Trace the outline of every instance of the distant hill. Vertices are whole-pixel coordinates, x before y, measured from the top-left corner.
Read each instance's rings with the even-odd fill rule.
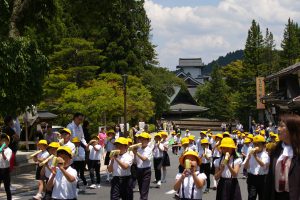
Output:
[[[220,56],[218,59],[211,62],[206,65],[205,64],[203,69],[202,67],[202,73],[205,75],[209,75],[212,71],[212,67],[216,64],[218,64],[220,66],[225,66],[234,61],[243,59],[244,54],[243,51],[244,50],[238,50],[236,51],[227,53],[226,56]]]

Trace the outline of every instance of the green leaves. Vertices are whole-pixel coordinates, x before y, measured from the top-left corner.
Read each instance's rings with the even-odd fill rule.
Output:
[[[39,51],[35,42],[32,42],[26,38],[19,38],[15,39],[10,39],[0,42],[0,67],[1,65],[0,76],[0,114],[3,116],[7,114],[13,115],[15,116],[22,113],[26,108],[28,106],[37,104],[40,100],[42,95],[42,85],[46,72],[49,68],[47,58]]]

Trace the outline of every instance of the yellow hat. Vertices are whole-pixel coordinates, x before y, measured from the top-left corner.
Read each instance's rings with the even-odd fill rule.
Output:
[[[245,144],[251,143],[251,140],[248,138],[247,137],[244,141],[244,145]]]
[[[4,133],[2,133],[1,136],[1,140],[5,138],[6,140],[7,138],[9,144],[10,140],[10,136]]]
[[[133,140],[131,138],[127,138],[128,142],[129,143],[133,143]]]
[[[99,140],[100,139],[98,135],[92,135],[91,138],[91,140],[96,140],[94,139]]]
[[[187,130],[186,128],[186,132],[189,132],[188,128]]]
[[[227,132],[223,132],[223,137],[227,135],[229,137],[230,137],[230,133],[226,131]]]
[[[270,132],[270,137],[277,137],[278,135],[273,132]]]
[[[47,141],[45,140],[39,140],[38,145],[48,145]]]
[[[275,142],[279,142],[280,140],[278,136],[278,134],[275,139]]]
[[[260,135],[264,136],[265,134],[265,130],[261,130],[260,133]]]
[[[188,138],[190,139],[188,140],[192,140],[195,141],[195,136],[194,135],[190,135]]]
[[[173,135],[176,135],[176,132],[174,131],[173,130],[171,134]]]
[[[158,133],[162,134],[161,135],[161,137],[164,136],[168,136],[168,133],[164,131]]]
[[[161,133],[157,133],[153,136],[156,137],[160,137],[161,138],[162,137]]]
[[[57,148],[59,148],[60,147],[60,143],[58,142],[51,142],[48,147]]]
[[[213,135],[210,133],[208,133],[207,136],[210,137]]]
[[[245,137],[247,135],[244,133],[242,133],[242,137]]]
[[[111,134],[109,133],[115,134],[115,131],[113,129],[109,129],[111,130],[108,130],[106,134]]]
[[[217,134],[213,136],[216,138],[217,138],[217,137],[221,139],[223,139],[223,135],[220,133]]]
[[[243,133],[247,136],[249,133],[250,132],[245,132]]]
[[[201,144],[209,144],[209,143],[207,139],[202,139],[201,142]]]
[[[62,151],[66,152],[70,157],[71,159],[72,157],[72,152],[70,147],[66,146],[60,146],[57,150],[57,154]]]
[[[116,142],[114,143],[118,143],[124,145],[128,145],[128,139],[124,137],[120,137],[114,141]]]
[[[189,144],[189,138],[187,137],[185,137],[181,139],[181,145]]]
[[[202,134],[206,135],[207,133],[207,131],[200,131],[200,134]]]
[[[261,135],[256,135],[253,139],[253,143],[261,143],[259,142],[265,143],[266,142],[265,138]]]
[[[248,134],[247,138],[252,139],[252,141],[254,137],[253,134]]]
[[[78,137],[74,137],[72,140],[72,143],[79,143],[80,141]]]
[[[143,132],[137,136],[140,137],[147,139],[151,139],[151,138],[150,134],[146,132]]]
[[[179,158],[180,165],[183,166],[184,166],[185,157],[189,155],[194,156],[197,160],[198,165],[202,164],[201,163],[201,161],[200,157],[199,157],[197,152],[190,150],[186,152]]]
[[[221,145],[219,146],[220,148],[224,147],[236,149],[236,146],[232,138],[228,137],[224,138],[223,138],[221,142]]]
[[[72,134],[71,130],[67,128],[63,128],[60,132],[68,133],[70,136]]]

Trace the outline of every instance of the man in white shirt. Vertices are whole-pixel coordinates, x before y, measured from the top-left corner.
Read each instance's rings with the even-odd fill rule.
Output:
[[[75,113],[73,117],[73,121],[69,124],[67,126],[68,129],[71,130],[72,134],[71,135],[71,139],[75,138],[73,137],[78,137],[80,139],[81,143],[84,147],[88,144],[87,143],[85,139],[83,130],[81,124],[83,121],[83,114],[81,113]]]

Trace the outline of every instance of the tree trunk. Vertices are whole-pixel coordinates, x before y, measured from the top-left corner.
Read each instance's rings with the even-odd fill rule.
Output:
[[[19,20],[20,15],[27,4],[28,4],[29,0],[13,0],[13,7],[12,12],[9,23],[9,35],[7,35],[11,38],[15,38],[21,35],[20,34],[20,33],[17,26],[18,18]]]

